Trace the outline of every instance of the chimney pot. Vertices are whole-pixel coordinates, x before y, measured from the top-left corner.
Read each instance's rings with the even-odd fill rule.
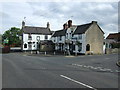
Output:
[[[97,24],[97,21],[92,21],[93,24]]]
[[[25,25],[25,21],[22,21],[22,27],[26,26]]]
[[[47,24],[47,28],[50,28],[50,25],[48,21]]]
[[[63,25],[63,29],[67,29],[68,25],[67,27],[67,23],[66,23],[64,24]]]

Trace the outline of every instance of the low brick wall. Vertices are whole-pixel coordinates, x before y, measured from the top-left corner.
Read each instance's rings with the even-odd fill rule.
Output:
[[[51,45],[40,45],[40,51],[43,52],[47,51],[48,52],[54,51],[54,47]]]
[[[8,46],[3,48],[2,49],[2,53],[9,53],[10,51],[10,47]]]

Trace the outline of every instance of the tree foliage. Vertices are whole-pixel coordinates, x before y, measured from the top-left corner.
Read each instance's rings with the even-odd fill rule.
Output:
[[[21,39],[20,41],[19,37],[21,34],[22,33],[20,28],[12,27],[10,27],[12,28],[4,32],[4,34],[2,36],[2,40],[3,42],[6,38],[9,42],[8,43],[8,45],[14,45],[19,46],[21,43]]]
[[[2,35],[0,33],[0,44],[2,41]]]

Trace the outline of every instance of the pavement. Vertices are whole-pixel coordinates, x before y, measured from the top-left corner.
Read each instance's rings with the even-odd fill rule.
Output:
[[[98,90],[102,88],[106,88],[106,90],[110,90],[107,88],[113,88],[114,90],[118,90],[119,87],[118,82],[118,77],[120,72],[120,68],[116,66],[116,62],[118,61],[118,56],[117,54],[101,55],[91,55],[85,56],[87,55],[73,56],[65,56],[61,55],[60,57],[59,55],[53,56],[55,55],[48,56],[44,56],[36,55],[32,54],[30,55],[23,53],[11,53],[7,54],[3,54],[2,57],[3,78],[2,85],[3,88],[78,88],[83,89],[87,88],[91,90]]]

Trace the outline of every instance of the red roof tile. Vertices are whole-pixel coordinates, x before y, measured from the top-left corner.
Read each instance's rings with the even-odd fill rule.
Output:
[[[120,39],[120,33],[112,33],[108,35],[106,39],[118,39],[116,40]]]

